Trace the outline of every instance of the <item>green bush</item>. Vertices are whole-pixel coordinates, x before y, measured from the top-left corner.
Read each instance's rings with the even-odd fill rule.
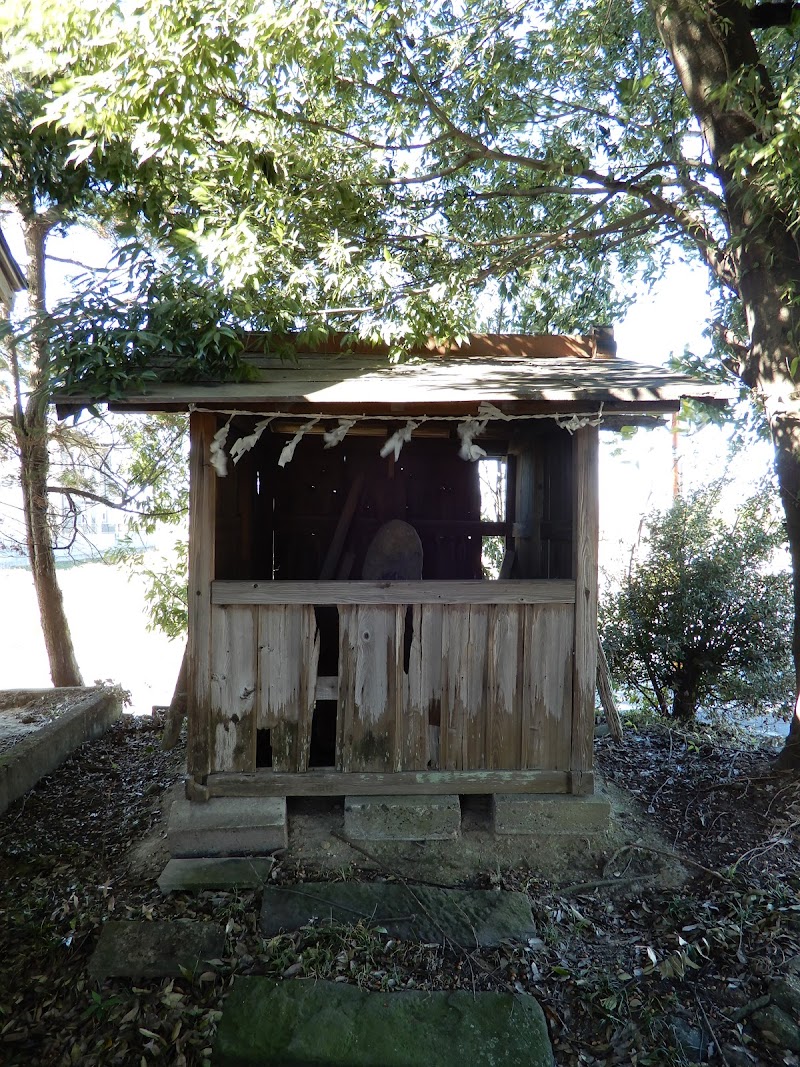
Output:
[[[771,512],[764,493],[743,503],[730,525],[720,517],[720,485],[677,499],[666,512],[653,512],[644,519],[641,556],[634,559],[620,587],[602,599],[600,611],[601,634],[614,683],[663,714],[688,722],[702,706],[706,711],[732,705],[752,709],[786,704],[795,691],[791,655],[792,602],[789,573],[776,565],[786,538],[781,524]]]

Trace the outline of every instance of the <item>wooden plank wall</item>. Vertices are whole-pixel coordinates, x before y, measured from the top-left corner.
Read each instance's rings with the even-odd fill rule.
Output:
[[[401,604],[349,603],[339,605],[339,658],[336,769],[342,773],[377,772],[512,770],[571,770],[574,603],[513,604]],[[274,771],[307,772],[320,645],[313,608],[308,604],[213,605],[212,714],[214,725],[214,771],[254,771],[256,729],[270,729]]]

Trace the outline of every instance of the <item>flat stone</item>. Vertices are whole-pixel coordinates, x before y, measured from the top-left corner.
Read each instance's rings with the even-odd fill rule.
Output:
[[[345,796],[344,815],[344,828],[347,836],[357,840],[390,841],[417,841],[459,838],[461,830],[461,813],[459,797],[455,795],[394,795],[390,796]]]
[[[224,953],[225,935],[223,928],[213,923],[178,919],[166,921],[109,921],[103,926],[98,943],[90,960],[88,969],[91,977],[100,981],[110,977],[178,977],[185,971],[195,972],[207,960],[219,958]]]
[[[751,1017],[753,1023],[761,1030],[764,1037],[770,1042],[787,1051],[800,1052],[800,1029],[794,1022],[790,1016],[775,1004],[770,1004],[765,1008],[754,1012]]]
[[[274,863],[272,857],[247,857],[197,858],[170,859],[158,880],[159,889],[165,894],[176,891],[252,889],[259,889],[266,884]]]
[[[173,804],[170,813],[167,838],[170,853],[173,858],[216,857],[238,857],[252,855],[265,855],[288,846],[286,800],[282,797],[225,797],[211,799],[206,802],[193,802],[182,797]]]
[[[498,947],[505,940],[524,940],[536,936],[529,899],[525,894],[484,890],[463,890],[403,885],[394,883],[320,882],[285,887],[268,885],[264,891],[260,923],[262,932],[267,936],[274,936],[282,931],[293,931],[315,919],[351,924],[361,921],[384,928],[390,936],[427,943],[452,942],[466,949]]]
[[[567,794],[496,794],[493,798],[494,833],[512,835],[526,834],[535,835],[573,835],[608,831],[611,805],[607,798],[601,795],[580,796]]]
[[[266,1064],[303,1067],[440,1067],[552,1067],[554,1062],[542,1008],[532,996],[497,992],[433,991],[372,992],[350,985],[319,981],[283,981],[257,977],[237,977],[224,1005],[213,1053],[214,1067],[247,1067]]]
[[[793,1018],[796,1023],[800,1023],[800,978],[796,975],[788,975],[775,979],[770,983],[769,992],[774,1003]]]

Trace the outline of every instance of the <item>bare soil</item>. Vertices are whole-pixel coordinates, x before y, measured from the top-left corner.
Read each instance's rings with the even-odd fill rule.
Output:
[[[729,1067],[800,1064],[797,1053],[775,1044],[754,1021],[753,1003],[768,990],[770,981],[800,964],[800,854],[800,779],[771,770],[776,749],[739,738],[658,728],[628,732],[624,745],[598,741],[597,757],[615,806],[615,828],[610,835],[544,851],[519,842],[491,843],[480,801],[468,808],[468,852],[439,867],[446,882],[520,890],[530,895],[539,933],[535,941],[488,952],[465,952],[399,942],[369,927],[307,927],[295,934],[264,940],[257,931],[258,899],[253,893],[160,894],[154,882],[164,863],[163,818],[180,785],[182,751],[161,752],[158,720],[125,718],[102,738],[86,746],[0,817],[0,954],[0,1061],[10,1065],[209,1064],[213,1035],[233,974],[337,978],[375,989],[434,988],[507,989],[533,993],[546,1011],[558,1067],[604,1064],[666,1065],[705,1061]],[[227,928],[227,952],[203,972],[172,980],[113,980],[92,984],[86,969],[102,923],[110,918],[211,918]],[[423,849],[408,845],[392,853],[358,850],[330,833],[338,818],[333,802],[326,812],[294,805],[290,849],[276,861],[272,877],[287,885],[312,878],[380,878],[412,881],[435,868]]]

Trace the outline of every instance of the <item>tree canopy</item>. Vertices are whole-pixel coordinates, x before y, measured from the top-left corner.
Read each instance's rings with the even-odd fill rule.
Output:
[[[11,4],[4,35],[18,69],[47,73],[59,92],[46,111],[71,129],[76,166],[106,148],[113,137],[128,140],[141,167],[157,162],[164,194],[149,206],[154,232],[194,251],[231,289],[248,291],[255,307],[288,324],[337,311],[337,322],[387,327],[387,321],[449,335],[474,325],[476,291],[493,290],[505,324],[525,329],[581,328],[618,311],[625,280],[641,270],[651,277],[675,251],[702,255],[718,284],[736,292],[736,236],[732,234],[718,168],[657,29],[659,5],[485,0],[427,5],[423,16],[418,4],[278,3],[149,0],[136,6],[51,0],[43,4]],[[727,161],[751,199],[798,219],[797,28],[759,30],[761,50],[713,96],[730,111],[748,113],[748,127]]]
[[[134,6],[114,0],[11,0],[0,19],[3,47],[13,76],[50,85],[41,120],[69,133],[74,167],[100,162],[113,145],[129,145],[133,167],[127,192],[140,206],[136,224],[165,258],[176,257],[234,301],[238,322],[280,328],[355,330],[392,339],[403,334],[457,337],[480,324],[506,329],[581,330],[620,312],[630,279],[657,277],[672,256],[697,256],[707,265],[717,298],[717,350],[762,401],[773,441],[795,575],[800,574],[800,406],[796,392],[800,214],[799,17],[767,18],[753,0],[634,0],[626,5],[580,0],[438,0],[431,5],[343,0],[257,3],[252,0],[142,0]],[[795,627],[795,659],[800,665],[800,627]],[[795,581],[795,615],[800,617],[800,582]]]

